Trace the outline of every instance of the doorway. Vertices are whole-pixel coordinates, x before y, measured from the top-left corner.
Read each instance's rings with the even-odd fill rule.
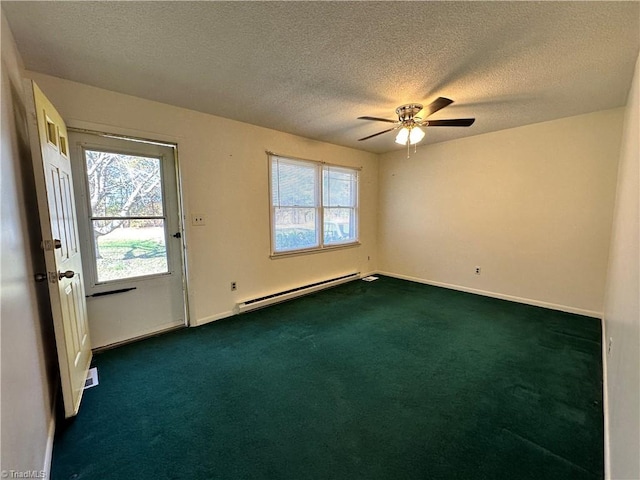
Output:
[[[69,132],[74,185],[77,197],[78,217],[86,285],[87,307],[93,349],[112,346],[187,325],[184,249],[176,157],[176,145],[82,132]]]

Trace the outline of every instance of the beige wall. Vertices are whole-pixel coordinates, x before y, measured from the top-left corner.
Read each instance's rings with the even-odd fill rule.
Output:
[[[640,177],[640,123],[639,119],[640,101],[640,56],[636,68],[626,110],[618,176],[618,183],[607,284],[607,292],[604,313],[606,339],[611,339],[611,349],[606,359],[609,448],[609,470],[611,479],[640,479],[640,283],[639,279],[640,261],[639,233],[640,225]]]
[[[596,316],[602,311],[623,109],[615,109],[516,128],[418,148],[407,160],[405,150],[383,155],[380,160],[379,227],[379,270],[412,279],[534,304]],[[481,275],[474,275],[475,266],[481,266]]]
[[[307,139],[288,134],[104,90],[44,75],[29,73],[57,108],[69,126],[81,127],[177,142],[185,209],[188,219],[193,212],[207,216],[207,226],[193,227],[187,222],[187,245],[191,318],[192,324],[200,324],[231,314],[235,304],[239,301],[355,271],[366,273],[376,270],[376,202],[378,173],[376,155]],[[281,154],[362,168],[360,179],[360,228],[361,246],[302,256],[270,259],[268,164],[265,149]],[[237,282],[238,290],[231,293],[230,284],[233,280]]]
[[[47,315],[46,284],[34,284],[33,272],[44,271],[44,260],[38,248],[39,238],[37,216],[32,215],[34,206],[32,171],[26,128],[26,120],[21,79],[21,62],[5,18],[2,13],[1,44],[2,53],[0,155],[1,160],[0,193],[0,289],[1,385],[0,389],[1,419],[1,470],[27,471],[47,469],[53,433],[53,402],[56,380],[52,325]]]

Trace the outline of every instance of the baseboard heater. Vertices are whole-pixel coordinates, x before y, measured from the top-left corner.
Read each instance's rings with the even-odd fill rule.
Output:
[[[334,278],[329,279],[284,291],[252,299],[241,302],[236,305],[236,309],[237,313],[241,313],[261,308],[298,297],[360,278],[360,273],[357,272]]]

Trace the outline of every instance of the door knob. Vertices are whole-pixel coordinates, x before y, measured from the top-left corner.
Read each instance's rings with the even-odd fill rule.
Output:
[[[62,245],[61,240],[57,239],[54,239],[54,248],[57,249],[61,249]]]
[[[36,273],[35,276],[35,281],[37,282],[41,282],[46,281],[48,277],[46,273]]]
[[[64,278],[73,278],[75,274],[75,272],[70,270],[68,270],[64,272],[60,272],[59,270],[58,274],[59,280],[62,280]]]

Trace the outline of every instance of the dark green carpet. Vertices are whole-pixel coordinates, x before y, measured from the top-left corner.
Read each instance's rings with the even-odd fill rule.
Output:
[[[485,479],[603,479],[603,435],[601,337],[599,320],[384,277],[373,283],[357,281],[290,302],[193,329],[186,329],[96,355],[101,385],[87,390],[79,416],[59,431],[54,446],[52,473],[54,479]]]

